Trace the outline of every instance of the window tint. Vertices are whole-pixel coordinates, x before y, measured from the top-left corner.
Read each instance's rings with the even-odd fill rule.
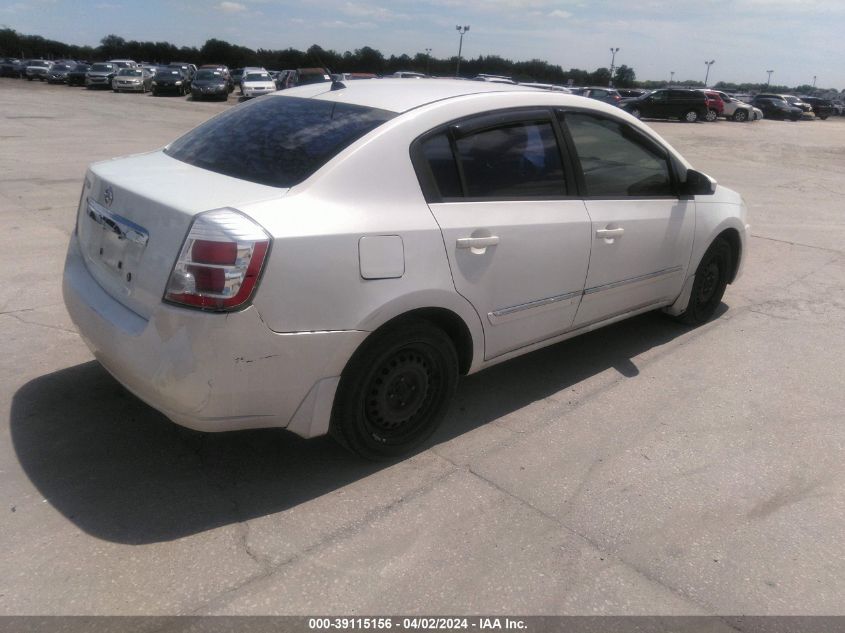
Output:
[[[526,123],[485,130],[456,140],[457,156],[463,172],[467,197],[526,197],[565,195],[565,185],[561,158],[551,123]]]
[[[588,196],[674,196],[666,157],[627,125],[623,123],[589,114],[572,112],[565,115],[565,120],[574,142],[583,172]]]
[[[441,197],[446,198],[462,196],[462,189],[455,159],[446,133],[441,133],[424,141],[421,146],[422,153],[427,163]]]
[[[276,187],[290,187],[304,180],[342,150],[381,124],[394,117],[395,113],[367,107],[318,100],[289,97],[273,97],[257,100],[227,111],[189,132],[167,147],[164,153],[188,164],[236,178]],[[250,142],[237,142],[247,138]]]

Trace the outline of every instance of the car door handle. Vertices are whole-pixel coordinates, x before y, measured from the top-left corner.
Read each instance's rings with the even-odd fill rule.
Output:
[[[596,230],[596,238],[610,239],[620,237],[624,234],[624,228],[615,228],[613,229],[600,229]]]
[[[457,238],[457,247],[464,249],[470,248],[473,249],[484,249],[490,246],[498,245],[499,241],[499,236],[489,236],[485,237],[481,237]]]

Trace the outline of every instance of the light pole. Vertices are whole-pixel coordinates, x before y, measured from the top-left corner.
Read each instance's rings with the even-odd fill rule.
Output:
[[[767,84],[766,83],[767,88],[769,87],[772,73],[775,71],[773,70],[767,70],[766,72],[768,73]]]
[[[815,93],[817,76],[815,74],[813,77],[813,83],[812,87],[813,89],[813,93]]]
[[[460,34],[459,49],[455,76],[458,77],[459,75],[461,58],[462,48],[462,42],[464,34],[470,30],[470,25],[461,26],[459,25],[455,28]]]
[[[613,75],[615,63],[615,54],[621,49],[618,47],[615,48],[611,47],[610,50],[612,54],[612,58],[610,70],[610,74],[609,87],[613,87]]]
[[[426,56],[426,74],[430,76],[430,57],[432,50],[431,48],[425,48]]]
[[[715,63],[715,59],[710,61],[705,61],[706,67],[707,65],[707,70],[705,78],[704,87],[706,88],[708,83],[710,67]]]
[[[670,71],[670,84],[669,82],[670,88],[673,83],[673,82],[675,71]]]

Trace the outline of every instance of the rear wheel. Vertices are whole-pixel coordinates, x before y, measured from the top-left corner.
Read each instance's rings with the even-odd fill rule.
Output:
[[[706,251],[696,271],[690,298],[685,312],[679,316],[678,320],[690,325],[699,325],[708,321],[713,315],[720,304],[725,291],[732,264],[732,252],[729,243],[722,238],[717,238]]]
[[[630,110],[630,114],[636,118],[639,119],[641,118],[641,112],[639,108],[633,108]]]
[[[692,123],[693,122],[697,122],[699,118],[698,112],[694,110],[689,110],[684,114],[683,119],[684,121]]]
[[[332,416],[331,433],[345,446],[362,457],[374,460],[391,458],[408,452],[429,438],[444,417],[457,384],[458,360],[454,345],[444,332],[427,321],[419,319],[406,319],[373,336],[353,357],[341,376]]]
[[[714,109],[709,109],[706,116],[706,121],[711,122],[716,121],[718,117],[718,112]]]

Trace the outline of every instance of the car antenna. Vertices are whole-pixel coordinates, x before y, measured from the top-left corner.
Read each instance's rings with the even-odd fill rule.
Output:
[[[347,88],[346,87],[346,85],[342,82],[337,80],[333,80],[331,86],[331,91],[335,91],[343,89]]]

